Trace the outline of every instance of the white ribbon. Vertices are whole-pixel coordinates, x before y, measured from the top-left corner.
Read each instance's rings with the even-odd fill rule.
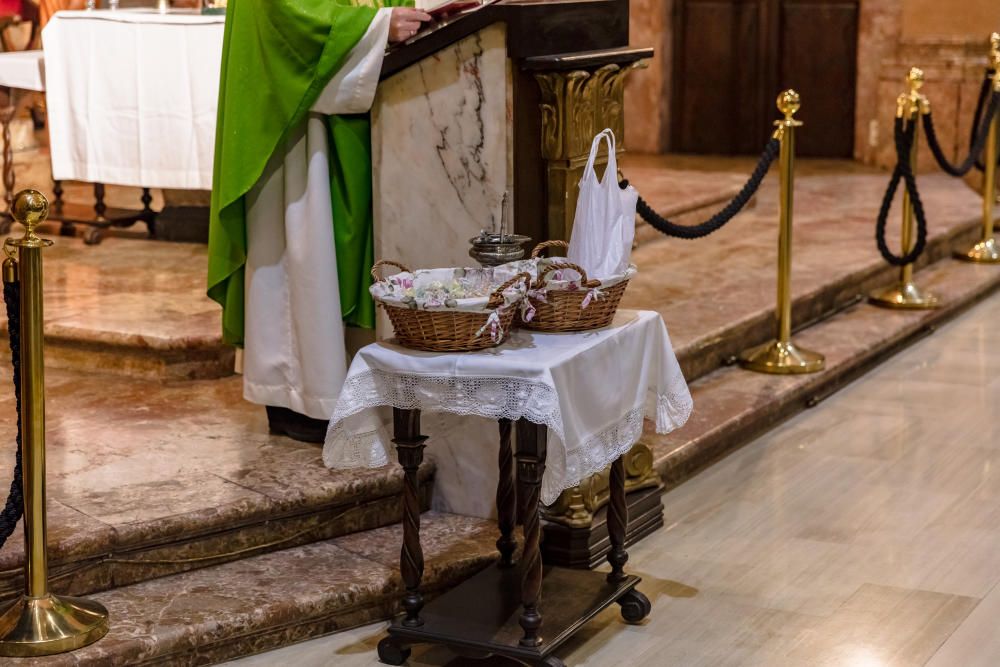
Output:
[[[600,299],[604,297],[604,293],[598,288],[591,288],[588,292],[581,304],[581,309],[586,309],[590,304],[592,300],[596,299]]]
[[[521,314],[523,322],[528,322],[532,321],[536,313],[536,309],[532,300],[547,303],[547,293],[544,288],[536,290],[528,290],[521,304]]]
[[[488,328],[490,330],[491,340],[495,343],[499,343],[503,337],[503,331],[499,314],[502,307],[492,312],[483,327],[477,332],[476,337],[481,337]]]

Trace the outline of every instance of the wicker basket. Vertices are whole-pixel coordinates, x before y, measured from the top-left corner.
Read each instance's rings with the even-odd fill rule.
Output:
[[[582,286],[587,289],[571,290],[546,289],[544,300],[527,296],[535,312],[530,321],[519,320],[518,325],[529,329],[548,332],[566,332],[592,330],[610,325],[617,311],[620,302],[629,283],[627,279],[603,289],[599,298],[591,298],[587,306],[583,307],[584,302],[591,290],[601,286],[601,281],[589,279],[584,269],[573,263],[553,261],[541,268],[532,290],[543,288],[545,276],[552,271],[563,269],[572,269],[580,274]],[[560,247],[565,251],[569,247],[565,241],[549,241],[537,245],[530,256],[537,259],[546,248]]]
[[[517,308],[500,309],[504,302],[503,293],[521,281],[530,284],[530,274],[520,273],[496,288],[490,296],[487,305],[488,311],[425,310],[402,307],[379,301],[378,305],[384,309],[392,323],[397,341],[404,347],[431,352],[458,352],[480,350],[500,345],[510,333]],[[384,280],[379,271],[383,266],[393,266],[405,272],[412,273],[409,269],[399,263],[383,260],[373,266],[371,274],[376,281]],[[483,331],[494,312],[498,316],[501,335],[497,338]]]

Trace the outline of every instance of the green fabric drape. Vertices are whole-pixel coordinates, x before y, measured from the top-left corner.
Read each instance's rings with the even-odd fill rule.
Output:
[[[329,132],[331,193],[338,276],[342,312],[346,325],[375,328],[375,306],[369,291],[371,283],[370,270],[374,262],[370,121],[368,115],[328,117]]]
[[[244,271],[247,250],[245,197],[263,173],[270,158],[304,122],[324,88],[368,28],[377,10],[374,6],[355,6],[346,0],[233,0],[228,6],[222,60],[209,237],[208,295],[223,306],[223,339],[230,344],[242,345],[244,330]],[[374,315],[365,286],[363,295],[358,274],[365,261],[371,266],[371,152],[367,117],[344,117],[330,120],[333,199],[342,300],[349,323],[372,326]]]

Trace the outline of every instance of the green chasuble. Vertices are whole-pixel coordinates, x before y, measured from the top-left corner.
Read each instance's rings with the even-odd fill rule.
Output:
[[[358,6],[346,0],[233,0],[228,5],[222,60],[209,235],[208,295],[223,306],[223,338],[229,344],[242,345],[244,334],[244,269],[247,256],[246,217],[246,195],[261,177],[270,159],[307,120],[311,108],[354,46],[364,36],[378,9],[372,6]],[[334,231],[343,316],[348,325],[374,327],[374,305],[368,292],[373,252],[370,125],[367,115],[329,117],[330,169]],[[390,0],[385,6],[405,3]]]

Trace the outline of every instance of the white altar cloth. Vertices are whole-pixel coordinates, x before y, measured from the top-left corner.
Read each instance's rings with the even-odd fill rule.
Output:
[[[45,90],[44,64],[42,50],[30,50],[28,51],[14,51],[0,53],[0,86],[23,90],[41,92]]]
[[[190,13],[161,14],[151,10],[59,11],[44,29],[43,36],[53,177],[58,180],[76,180],[131,186],[211,190],[217,103],[225,16]]]
[[[391,463],[391,436],[377,414],[380,406],[515,420],[522,418],[549,427],[548,455],[541,493],[542,503],[551,505],[563,491],[610,464],[640,440],[645,415],[655,420],[657,433],[667,433],[683,425],[692,411],[692,399],[659,314],[648,311],[620,311],[609,328],[573,334],[548,334],[517,330],[503,346],[478,352],[441,354],[410,350],[386,341],[364,347],[354,358],[330,424],[322,456],[329,468],[378,467]],[[468,451],[469,459],[489,461],[495,467],[497,441],[494,436],[492,453],[484,458]],[[430,452],[434,449],[434,432],[427,432]]]

